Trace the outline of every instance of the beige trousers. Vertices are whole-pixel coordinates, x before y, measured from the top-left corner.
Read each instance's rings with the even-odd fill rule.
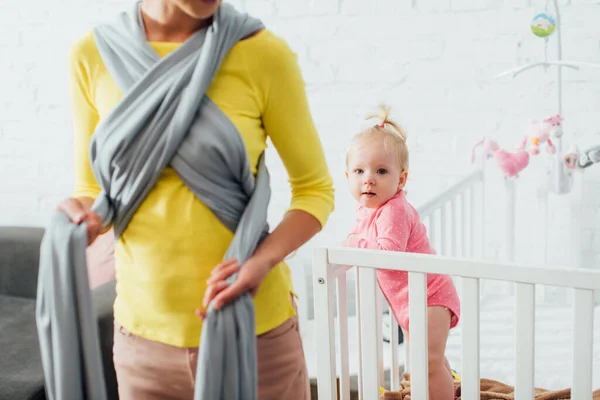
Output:
[[[131,334],[115,320],[115,330],[113,354],[119,389],[119,400],[192,400],[194,395],[198,348],[180,348],[148,340]],[[298,327],[298,317],[293,317],[274,329],[257,337],[258,377],[258,400],[284,399],[295,400],[310,400],[310,389],[303,349]]]

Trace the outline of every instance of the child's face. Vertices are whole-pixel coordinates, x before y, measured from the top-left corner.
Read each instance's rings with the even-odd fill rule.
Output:
[[[365,145],[355,150],[349,155],[346,176],[348,180],[351,193],[359,203],[368,208],[376,208],[384,204],[401,190],[405,186],[407,175],[407,171],[401,171],[396,159],[390,153],[385,150],[383,143],[378,139],[373,142]]]

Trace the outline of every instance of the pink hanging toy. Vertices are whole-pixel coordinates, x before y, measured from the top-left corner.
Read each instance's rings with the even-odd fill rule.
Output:
[[[561,124],[564,119],[561,115],[556,115],[540,121],[530,121],[525,138],[520,142],[517,148],[521,150],[524,150],[528,142],[530,142],[529,152],[534,155],[540,154],[539,146],[547,142],[546,150],[548,154],[553,154],[556,152],[556,148],[550,139],[551,134],[553,133],[557,136],[561,136]]]
[[[496,142],[488,138],[485,138],[478,142],[473,146],[471,160],[473,164],[475,161],[475,149],[479,146],[483,146],[483,152],[482,156],[486,159],[493,158],[500,169],[506,177],[514,177],[518,175],[520,171],[527,167],[529,162],[529,153],[523,150],[512,153],[506,151],[500,148]]]

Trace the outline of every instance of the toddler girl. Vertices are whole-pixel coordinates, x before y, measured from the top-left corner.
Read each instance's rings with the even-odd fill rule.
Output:
[[[380,122],[355,136],[348,149],[346,157],[346,175],[351,193],[358,203],[356,223],[345,244],[350,247],[430,254],[436,254],[428,239],[425,227],[422,223],[416,210],[408,201],[403,190],[407,180],[409,155],[406,143],[406,135],[399,126],[388,118],[389,109],[383,106],[381,116],[370,116],[366,119],[380,117]],[[452,372],[445,357],[445,349],[449,330],[457,325],[460,313],[459,299],[451,277],[446,275],[427,274],[428,310],[429,395],[431,400],[453,399],[454,395]],[[377,270],[378,283],[395,317],[402,329],[407,343],[409,339],[408,298],[408,275],[407,271]]]

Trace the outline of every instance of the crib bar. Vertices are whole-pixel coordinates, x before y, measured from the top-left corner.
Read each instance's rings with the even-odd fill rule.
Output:
[[[481,174],[481,180],[479,186],[480,205],[479,214],[479,219],[480,221],[479,228],[480,246],[479,244],[480,256],[480,260],[485,260],[486,256],[486,243],[485,236],[486,238],[485,223],[485,191],[484,172],[482,169]]]
[[[361,307],[360,284],[360,276],[359,269],[355,267],[355,299],[356,303],[355,307],[357,316],[355,329],[357,333],[358,355],[358,380],[357,384],[358,388],[358,400],[364,400],[362,378],[362,370],[363,372],[362,363],[362,357],[363,351],[362,347],[361,324]]]
[[[378,341],[380,337],[381,324],[378,324],[378,312],[376,302],[377,291],[376,270],[369,268],[359,268],[361,302],[360,304],[361,312],[360,327],[362,342],[362,375],[364,399],[368,400],[372,394],[378,393],[380,382],[380,372],[378,355],[379,353],[379,345]]]
[[[448,235],[447,212],[446,208],[446,204],[444,204],[440,207],[441,217],[441,240],[440,251],[441,255],[449,256],[448,255],[447,245]]]
[[[526,283],[564,287],[574,287],[594,290],[600,287],[600,272],[589,269],[562,268],[547,266],[519,265],[511,263],[505,263],[466,259],[458,259],[435,255],[393,252],[339,247],[328,247],[329,261],[333,264],[358,265],[363,267],[380,268],[435,274],[443,274],[476,278]]]
[[[515,209],[516,197],[515,188],[516,184],[515,179],[509,178],[505,178],[506,202],[506,212],[505,217],[506,221],[505,234],[506,254],[506,258],[508,262],[513,262],[515,258]]]
[[[405,356],[404,370],[407,372],[410,372],[410,351],[409,346],[405,346],[404,348]]]
[[[451,226],[450,224],[451,230],[451,250],[449,256],[455,256],[458,254],[457,239],[457,204],[456,197],[451,198]]]
[[[572,197],[573,201],[571,205],[572,209],[571,228],[571,248],[573,253],[572,258],[574,260],[573,265],[578,268],[584,267],[583,259],[582,232],[583,214],[582,210],[584,191],[584,183],[583,174],[573,174],[573,184]]]
[[[476,232],[476,222],[475,213],[476,197],[475,184],[469,188],[470,200],[470,206],[469,217],[470,223],[469,227],[470,241],[470,257],[473,258],[476,256],[475,252],[476,246],[475,242]]]
[[[342,275],[346,275],[347,271],[348,271],[353,268],[349,266],[334,265],[336,266],[332,266],[333,274],[333,278],[336,279],[340,276]]]
[[[534,395],[534,357],[535,353],[534,348],[535,324],[535,284],[516,283],[516,335],[515,339],[516,345],[516,371],[515,400],[533,399]]]
[[[467,241],[468,243],[467,234],[468,224],[467,217],[468,213],[467,210],[467,197],[465,192],[461,192],[461,217],[462,221],[461,226],[461,257],[467,257]]]
[[[429,236],[431,244],[434,248],[437,247],[437,225],[436,216],[436,212],[434,209],[428,217],[429,221]]]
[[[337,304],[340,347],[340,394],[342,399],[350,399],[350,383],[349,360],[348,335],[348,323],[347,300],[347,277],[345,272],[337,278],[338,298]]]
[[[538,222],[539,224],[539,232],[541,232],[543,236],[542,238],[542,250],[541,259],[543,264],[546,265],[548,262],[548,219],[549,215],[548,204],[548,190],[538,189],[538,207],[537,205],[539,216]]]
[[[474,183],[481,181],[482,177],[481,171],[478,170],[473,172],[455,184],[444,190],[443,194],[436,197],[423,204],[417,208],[419,215],[424,216],[430,215],[435,210],[439,208],[443,204],[447,202],[447,199],[455,196],[463,191]]]
[[[462,346],[462,357],[461,398],[464,400],[478,400],[480,397],[480,327],[480,293],[479,280],[475,278],[462,278],[462,288],[463,292],[461,332]]]
[[[383,331],[382,324],[383,326],[382,315],[383,314],[382,299],[383,295],[378,285],[376,285],[376,295],[375,299],[376,303],[376,317],[377,319],[376,326],[380,327],[377,332],[377,354],[379,373],[379,377],[380,381],[379,384],[382,388],[385,386],[384,377],[383,343]]]
[[[391,333],[390,331],[391,343],[391,357],[390,380],[391,390],[398,390],[400,386],[399,368],[398,361],[398,325],[396,320],[392,311],[390,310],[389,316],[390,320],[390,325]]]
[[[413,272],[409,272],[409,319],[410,339],[409,343],[410,349],[411,375],[411,398],[429,400],[428,387],[428,344],[427,303],[426,274]]]
[[[440,208],[440,225],[441,223],[440,229],[441,235],[440,254],[448,256],[449,254],[448,248],[449,234],[447,218],[447,209],[448,203],[444,203]]]
[[[322,399],[337,399],[336,376],[336,362],[335,343],[334,320],[334,284],[331,271],[328,260],[328,253],[327,249],[318,248],[313,253],[313,276],[315,277],[314,292],[315,304],[319,304],[319,307],[315,307],[315,322],[321,331],[321,339],[316,341],[317,351],[322,354],[327,354],[327,357],[319,357],[317,367],[318,393],[318,397]]]
[[[572,398],[592,400],[592,373],[593,369],[592,358],[594,352],[593,345],[594,303],[594,292],[590,290],[575,289],[575,295],[573,308],[574,312],[574,322],[573,365],[573,379]]]

